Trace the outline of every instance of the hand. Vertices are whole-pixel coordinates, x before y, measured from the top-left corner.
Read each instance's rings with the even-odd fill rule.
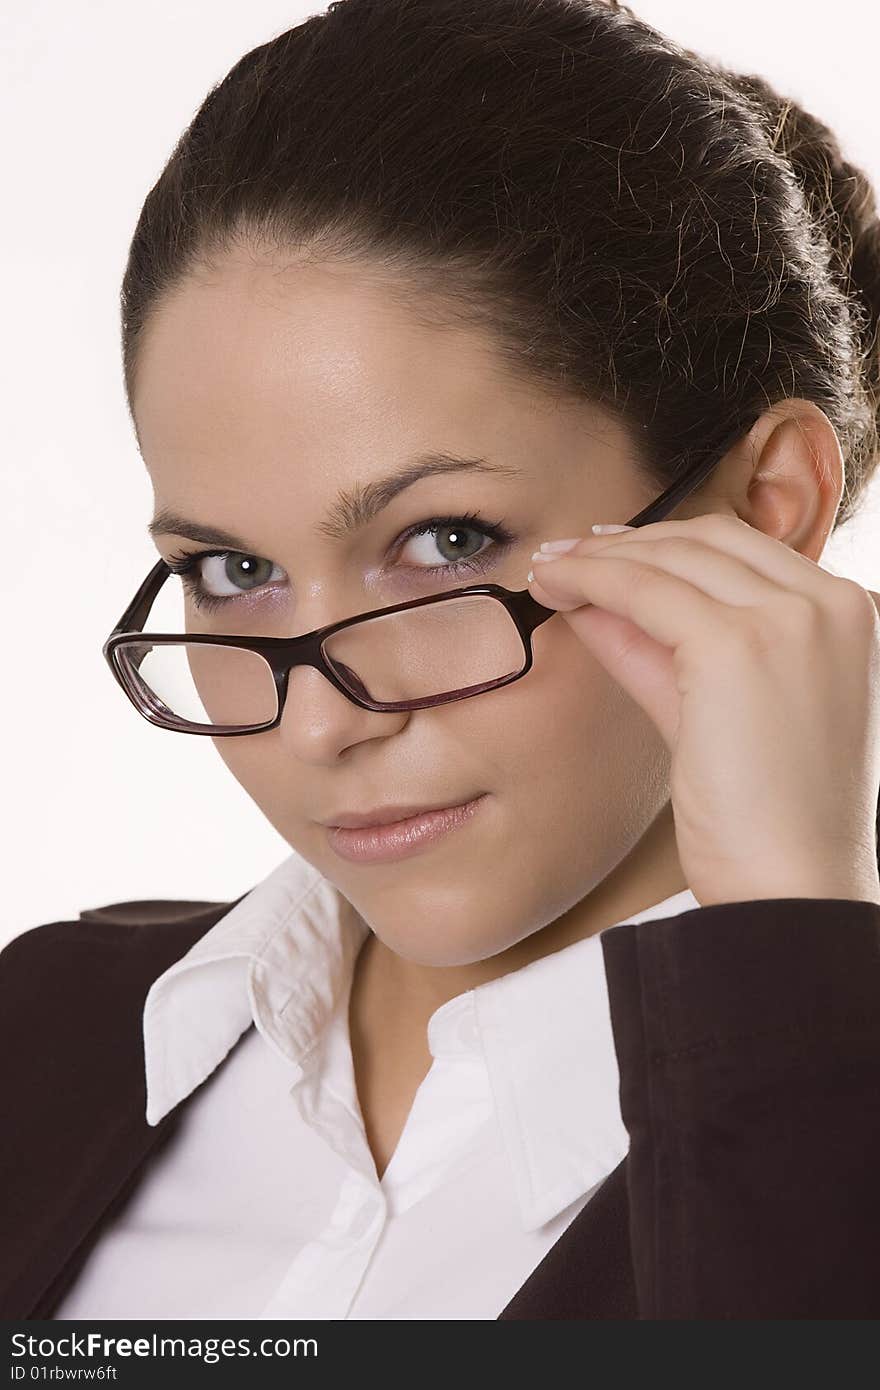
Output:
[[[711,514],[650,524],[620,534],[591,537],[534,565],[529,588],[539,602],[557,609],[589,651],[653,721],[671,752],[670,791],[680,863],[691,891],[701,905],[775,897],[852,898],[880,903],[874,828],[880,785],[880,621],[874,595],[852,580],[837,576],[733,515]]]

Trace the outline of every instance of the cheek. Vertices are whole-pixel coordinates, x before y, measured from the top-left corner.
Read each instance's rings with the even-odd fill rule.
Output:
[[[562,619],[552,619],[534,635],[534,665],[524,678],[499,692],[493,721],[487,720],[487,734],[494,728],[494,742],[502,741],[538,775],[542,763],[552,766],[558,774],[572,756],[587,758],[596,744],[612,735],[614,723],[624,714],[620,689]],[[508,696],[508,709],[503,708],[503,696]]]
[[[497,787],[508,806],[535,827],[549,826],[561,855],[574,852],[585,828],[601,837],[601,827],[606,826],[612,839],[617,818],[626,814],[625,807],[641,806],[650,782],[650,798],[656,799],[651,769],[664,758],[665,746],[653,722],[611,677],[562,620],[554,631],[553,620],[536,634],[534,666],[527,676],[497,695],[509,698],[506,712],[499,697],[494,720],[486,720],[484,747],[498,750],[504,756]]]

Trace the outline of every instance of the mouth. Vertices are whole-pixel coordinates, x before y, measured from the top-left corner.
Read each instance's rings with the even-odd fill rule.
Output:
[[[407,817],[359,826],[325,825],[330,846],[340,857],[353,862],[376,863],[392,862],[421,852],[451,832],[466,825],[488,800],[488,793],[482,793],[468,801],[451,806],[418,811]],[[386,814],[400,817],[401,808],[383,808]]]

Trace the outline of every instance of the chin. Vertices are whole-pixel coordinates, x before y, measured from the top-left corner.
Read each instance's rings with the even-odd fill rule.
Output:
[[[450,908],[448,901],[441,909],[435,901],[427,907],[423,901],[414,901],[408,909],[406,894],[386,907],[372,903],[368,910],[362,902],[354,904],[374,933],[388,950],[414,964],[432,967],[453,967],[470,965],[500,954],[547,923],[539,912],[510,911],[507,902],[482,902],[482,893],[478,891],[469,896],[456,893],[457,910]]]

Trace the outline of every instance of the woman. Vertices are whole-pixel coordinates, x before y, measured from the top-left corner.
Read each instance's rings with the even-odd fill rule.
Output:
[[[21,1130],[3,1178],[10,1205],[2,1310],[15,1318],[863,1318],[880,1314],[873,1253],[880,1234],[878,1056],[880,626],[871,593],[817,565],[830,534],[853,515],[878,459],[880,233],[872,190],[823,125],[758,79],[721,70],[600,0],[343,0],[243,57],[205,100],[146,200],[130,248],[122,295],[125,384],[135,430],[155,493],[158,561],[104,649],[126,695],[159,728],[212,736],[227,767],[293,851],[272,875],[233,903],[117,903],[21,934],[2,955],[3,1016],[17,1070],[6,1091]]]

